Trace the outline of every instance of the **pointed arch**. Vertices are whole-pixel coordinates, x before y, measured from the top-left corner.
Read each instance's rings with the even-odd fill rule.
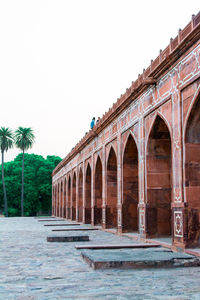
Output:
[[[67,193],[67,219],[71,219],[71,178],[70,174],[68,178]]]
[[[81,167],[79,171],[78,186],[78,221],[81,222],[83,221],[83,174],[82,169]]]
[[[134,141],[137,148],[137,152],[138,151],[138,147],[137,140],[135,136],[136,135],[132,133],[134,132],[129,131],[129,135],[128,133],[127,136],[124,142],[123,143],[122,158],[122,162],[124,158],[125,149],[127,145],[128,140],[132,137],[132,138]]]
[[[107,188],[106,207],[106,226],[107,228],[112,227],[116,228],[117,226],[117,156],[112,146],[110,150],[107,162]]]
[[[123,192],[122,215],[122,231],[138,231],[138,151],[136,143],[131,134],[129,134],[125,147],[123,155]]]
[[[96,161],[95,169],[95,173],[94,190],[94,202],[95,200],[94,209],[94,223],[95,225],[102,224],[102,164],[99,154]]]
[[[88,162],[86,170],[85,183],[85,222],[86,224],[90,224],[91,222],[91,168],[89,163]]]
[[[155,124],[156,119],[158,118],[162,119],[166,126],[168,130],[170,135],[170,140],[172,136],[172,132],[171,127],[168,121],[163,114],[159,111],[158,110],[155,114],[151,123],[151,125],[148,132],[146,139],[145,151],[147,151],[147,148],[149,140],[150,135],[152,132],[152,130]]]
[[[185,184],[184,182],[186,200],[188,204],[188,246],[200,246],[200,184],[200,94],[199,94],[190,111],[187,121],[185,133]]]
[[[72,188],[72,220],[76,220],[76,175],[75,171],[73,175]]]
[[[150,132],[146,152],[146,159],[147,181],[147,201],[148,205],[147,218],[147,229],[150,237],[155,236],[171,236],[172,229],[171,226],[171,194],[172,190],[171,183],[172,179],[171,156],[171,137],[169,129],[166,123],[163,118],[159,115],[157,115]]]

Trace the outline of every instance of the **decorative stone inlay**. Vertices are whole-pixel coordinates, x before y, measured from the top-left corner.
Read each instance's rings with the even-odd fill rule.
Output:
[[[174,214],[174,235],[177,237],[182,237],[183,235],[183,227],[182,212],[180,211],[175,211]]]

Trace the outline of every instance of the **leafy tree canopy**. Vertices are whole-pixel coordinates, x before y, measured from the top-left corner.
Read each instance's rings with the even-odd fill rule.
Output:
[[[24,180],[24,216],[32,216],[38,213],[49,213],[51,210],[51,208],[52,179],[51,176],[53,170],[62,159],[57,156],[47,156],[46,160],[41,155],[29,154],[25,153]],[[8,205],[8,216],[20,216],[21,212],[20,198],[21,196],[21,172],[22,168],[21,164],[22,158],[22,152],[14,160],[10,162],[4,163],[5,173],[5,182],[7,191]],[[3,194],[2,183],[0,179],[0,206],[1,212],[3,209]]]

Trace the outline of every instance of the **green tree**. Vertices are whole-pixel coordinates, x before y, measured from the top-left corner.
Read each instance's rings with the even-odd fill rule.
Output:
[[[7,198],[5,182],[4,177],[4,152],[11,148],[12,148],[13,144],[13,134],[11,130],[9,128],[1,127],[0,130],[0,143],[2,158],[2,183],[3,187],[4,203],[4,212],[7,218],[8,214],[8,211]]]
[[[34,137],[33,130],[30,128],[18,127],[18,128],[15,132],[15,143],[16,147],[22,150],[22,179],[21,198],[21,216],[24,216],[24,154],[25,150],[27,150],[32,147],[32,144],[33,146],[35,135]]]
[[[40,155],[24,153],[24,216],[31,216],[39,214],[51,214],[52,184],[52,179],[51,175],[53,170],[62,159],[57,156],[49,156],[45,159]],[[13,161],[7,162],[4,165],[6,189],[7,193],[8,200],[8,216],[21,216],[21,206],[19,200],[21,196],[21,171],[22,153],[19,153]],[[3,190],[1,181],[0,177],[0,207],[3,207]]]

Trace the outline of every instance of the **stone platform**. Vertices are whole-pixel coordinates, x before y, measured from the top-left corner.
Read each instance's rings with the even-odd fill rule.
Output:
[[[133,248],[145,248],[160,247],[159,245],[153,244],[149,244],[145,243],[141,244],[125,244],[121,243],[123,244],[111,244],[95,245],[96,244],[88,245],[76,245],[75,248],[79,250],[82,249],[89,249],[93,250],[100,249],[122,249]]]
[[[184,267],[195,267],[200,266],[200,259],[191,255],[183,253],[176,253],[164,248],[149,248],[145,249],[130,249],[112,250],[108,249],[94,250],[82,250],[81,254],[83,258],[94,270],[98,269],[119,268],[129,269],[132,268],[136,269],[153,268],[161,268]]]
[[[89,241],[89,236],[87,235],[76,235],[74,236],[71,235],[67,236],[48,236],[47,238],[47,242],[76,242]]]
[[[51,231],[57,232],[72,231],[95,231],[100,229],[97,228],[69,228],[65,229],[54,229]]]

